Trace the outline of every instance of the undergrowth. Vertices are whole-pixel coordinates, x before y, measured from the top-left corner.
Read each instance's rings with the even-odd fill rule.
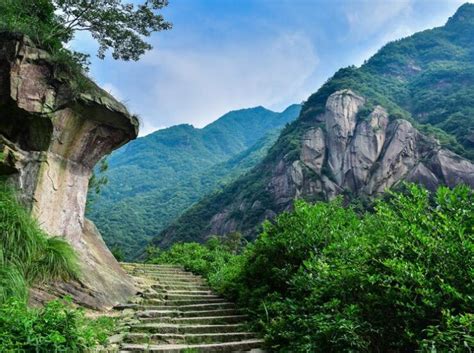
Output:
[[[0,353],[45,353],[58,352],[81,353],[98,344],[103,344],[115,327],[115,319],[103,317],[94,320],[86,318],[83,310],[76,308],[69,298],[49,302],[42,308],[28,308],[28,289],[33,285],[40,287],[42,283],[57,280],[67,280],[77,279],[80,274],[78,268],[76,255],[72,247],[63,239],[56,237],[50,237],[40,229],[37,223],[22,206],[16,198],[14,190],[0,182]]]
[[[293,212],[282,213],[275,221],[264,224],[264,230],[255,242],[246,246],[237,254],[229,249],[225,242],[214,238],[204,245],[193,243],[174,245],[170,250],[153,253],[149,262],[182,264],[187,269],[205,276],[214,289],[251,310],[272,352],[473,352],[474,341],[474,194],[468,187],[459,186],[452,190],[442,187],[434,194],[410,184],[403,193],[393,193],[376,203],[374,211],[360,214],[350,207],[344,209],[341,198],[328,203],[319,202],[313,205],[300,201],[296,202]]]

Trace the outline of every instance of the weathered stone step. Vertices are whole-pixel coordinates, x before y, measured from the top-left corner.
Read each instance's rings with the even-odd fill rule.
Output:
[[[184,352],[185,350],[189,350],[193,352],[232,352],[252,349],[261,347],[263,343],[262,340],[256,339],[250,339],[248,340],[244,340],[233,342],[202,344],[193,344],[189,345],[185,344],[169,345],[159,345],[137,344],[124,344],[122,348],[124,351],[136,353],[141,352],[154,352],[169,353]]]
[[[130,332],[149,333],[163,333],[186,334],[191,334],[224,333],[229,332],[244,331],[246,325],[240,324],[218,324],[214,325],[184,324],[156,323],[135,324],[130,326]]]
[[[145,274],[149,276],[158,276],[173,277],[194,278],[202,278],[202,276],[196,275],[193,274],[188,272],[182,271],[171,271],[173,272],[167,271],[155,271],[139,270],[135,270],[134,269],[135,273]]]
[[[254,333],[248,332],[230,332],[228,333],[193,334],[158,334],[130,333],[124,337],[124,343],[131,343],[168,344],[193,344],[204,343],[227,342],[248,339],[252,339],[256,338]]]
[[[121,310],[127,309],[142,310],[169,310],[192,311],[196,311],[216,309],[236,309],[235,304],[227,302],[225,303],[215,303],[199,304],[181,305],[177,306],[169,305],[150,305],[134,303],[125,304],[117,305],[114,309]]]
[[[164,300],[151,298],[146,300],[146,298],[141,301],[142,304],[158,305],[171,306],[180,306],[185,305],[202,304],[225,303],[229,303],[225,299],[217,297],[218,298],[204,298],[174,299],[170,299]]]
[[[161,323],[184,324],[199,324],[203,325],[208,324],[212,325],[217,324],[222,324],[241,323],[248,319],[248,315],[221,315],[219,316],[199,316],[187,317],[189,316],[181,317],[166,316],[156,317],[143,317],[139,319],[142,323]]]
[[[208,293],[203,294],[195,293],[188,294],[182,293],[174,293],[166,292],[162,294],[164,295],[164,296],[167,300],[192,299],[218,299],[218,298],[222,299],[223,298],[219,296],[214,294]]]
[[[146,293],[142,296],[147,299],[164,299],[168,300],[187,299],[214,299],[221,298],[220,296],[216,295],[211,292],[196,293],[191,292],[177,293],[166,291],[162,292],[152,293]]]
[[[197,290],[193,289],[185,290],[180,290],[173,289],[169,290],[165,290],[165,293],[168,294],[172,295],[179,294],[189,294],[196,295],[213,294],[212,290]]]
[[[183,266],[174,264],[157,264],[141,263],[137,263],[121,262],[122,267],[144,268],[175,268],[184,269]]]
[[[151,287],[156,291],[165,290],[204,290],[209,291],[211,290],[209,286],[205,284],[198,284],[178,283],[158,283],[160,284],[155,284]]]
[[[158,277],[147,277],[155,281],[159,284],[174,285],[184,285],[182,284],[191,285],[207,285],[207,282],[202,279],[196,278],[189,279],[175,278],[168,278],[162,277],[156,276]]]
[[[235,309],[214,309],[212,310],[185,311],[177,310],[155,310],[141,311],[137,311],[135,315],[139,318],[148,317],[161,317],[165,316],[174,317],[187,316],[185,317],[206,316],[231,315],[239,315],[242,311]]]

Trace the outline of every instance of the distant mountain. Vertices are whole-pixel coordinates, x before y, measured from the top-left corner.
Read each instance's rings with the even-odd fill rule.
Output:
[[[349,67],[340,70],[305,102],[299,118],[285,129],[266,157],[249,173],[239,178],[219,192],[206,197],[196,204],[153,240],[154,245],[167,246],[177,241],[203,241],[211,234],[222,234],[238,230],[250,238],[255,236],[262,221],[290,208],[294,199],[325,200],[341,195],[348,199],[367,199],[397,185],[404,180],[417,182],[433,189],[442,184],[453,185],[464,182],[474,188],[474,166],[471,161],[474,157],[474,4],[466,4],[461,7],[445,26],[421,32],[409,37],[388,44],[359,68]]]
[[[261,107],[232,111],[202,129],[197,129],[190,125],[180,125],[161,130],[131,142],[111,155],[109,159],[108,184],[94,202],[88,216],[95,222],[109,247],[119,246],[125,253],[127,258],[131,258],[143,250],[150,239],[199,199],[249,170],[265,156],[267,150],[276,140],[282,128],[297,117],[301,109],[301,105],[292,105],[282,112],[277,113]]]

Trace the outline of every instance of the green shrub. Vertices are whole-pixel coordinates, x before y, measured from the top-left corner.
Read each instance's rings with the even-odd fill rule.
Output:
[[[234,244],[223,241],[216,237],[211,237],[205,245],[203,245],[196,243],[178,243],[172,246],[168,251],[159,252],[148,262],[158,264],[179,264],[183,265],[185,269],[197,274],[205,276],[208,276],[215,272],[226,263],[228,262],[233,255]]]
[[[434,195],[417,186],[409,185],[403,193],[393,193],[376,203],[374,211],[359,215],[351,208],[343,208],[340,198],[328,203],[309,204],[297,201],[293,211],[281,214],[273,223],[267,222],[261,235],[239,255],[233,255],[221,247],[218,256],[208,246],[182,244],[159,256],[163,260],[182,264],[205,275],[216,290],[238,301],[253,311],[272,351],[290,352],[468,352],[473,348],[474,332],[473,318],[474,288],[474,198],[472,190],[462,185],[452,190],[442,187]]]
[[[40,309],[28,309],[24,302],[20,300],[12,299],[0,306],[0,351],[6,353],[26,352],[24,353],[45,353],[58,352],[79,353],[99,343],[104,343],[114,326],[114,318],[101,318],[94,320],[85,318],[83,311],[72,306],[70,300],[61,301],[57,300],[50,302]]]

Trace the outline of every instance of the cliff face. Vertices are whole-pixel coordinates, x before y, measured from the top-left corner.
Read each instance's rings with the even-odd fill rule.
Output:
[[[454,153],[441,147],[437,140],[423,135],[407,120],[390,117],[385,108],[379,105],[369,108],[367,99],[346,88],[335,92],[328,97],[322,112],[305,121],[305,127],[289,152],[260,165],[249,174],[228,187],[221,193],[204,199],[155,239],[154,244],[165,247],[183,238],[183,233],[192,234],[194,240],[205,240],[209,235],[216,234],[222,235],[234,231],[240,231],[251,237],[255,236],[257,227],[266,219],[272,218],[280,212],[290,209],[295,198],[311,200],[330,200],[340,194],[349,199],[356,197],[367,198],[376,196],[404,181],[418,183],[432,190],[441,185],[452,187],[462,182],[474,188],[474,164]],[[194,219],[201,219],[206,226],[193,231],[192,226]],[[276,146],[295,142],[280,138]]]
[[[105,245],[95,226],[84,217],[89,178],[96,163],[105,155],[137,136],[138,121],[128,113],[125,107],[104,91],[90,83],[86,93],[73,92],[67,77],[59,78],[48,54],[37,48],[24,36],[7,33],[1,33],[0,41],[0,174],[4,175],[21,190],[21,198],[37,219],[41,227],[49,234],[66,238],[76,250],[79,256],[82,273],[81,283],[56,284],[54,291],[58,293],[69,293],[79,302],[92,307],[103,308],[122,300],[134,292],[133,286]]]
[[[383,107],[376,105],[366,118],[358,116],[365,102],[364,98],[349,90],[342,90],[334,93],[327,99],[325,112],[314,118],[313,127],[305,132],[302,139],[299,159],[290,163],[284,162],[273,171],[268,187],[277,204],[286,208],[294,197],[312,197],[328,200],[340,194],[375,196],[403,181],[419,183],[433,190],[442,185],[453,187],[457,184],[464,183],[474,188],[474,164],[441,147],[436,140],[426,137],[413,127],[411,123],[403,119],[389,120],[389,115]]]

